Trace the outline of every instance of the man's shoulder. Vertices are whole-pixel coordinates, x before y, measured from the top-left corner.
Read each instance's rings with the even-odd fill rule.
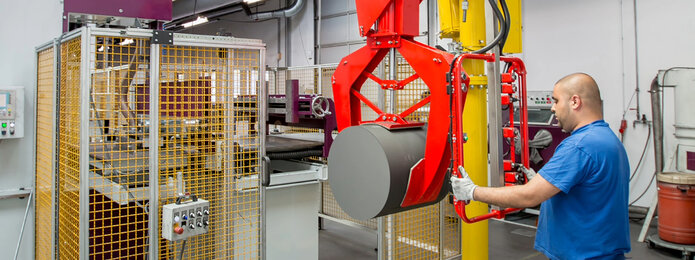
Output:
[[[598,125],[592,126],[584,131],[575,135],[569,136],[572,137],[571,142],[579,147],[584,148],[586,147],[591,148],[603,148],[620,144],[620,141],[615,134],[610,128],[607,124]]]

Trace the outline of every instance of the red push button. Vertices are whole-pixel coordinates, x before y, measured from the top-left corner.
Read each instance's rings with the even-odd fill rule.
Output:
[[[181,227],[175,227],[174,230],[174,232],[178,234],[182,234],[184,231],[185,230]]]

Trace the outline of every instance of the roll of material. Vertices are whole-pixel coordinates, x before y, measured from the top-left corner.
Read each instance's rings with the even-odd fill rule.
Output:
[[[427,203],[404,208],[400,206],[408,186],[410,170],[418,161],[424,157],[426,134],[426,128],[416,128],[389,130],[381,126],[373,124],[365,124],[347,128],[340,132],[332,144],[328,161],[328,177],[331,188],[336,199],[341,208],[349,215],[355,219],[364,220],[400,212],[436,203],[446,196],[448,189],[442,189],[437,200]]]

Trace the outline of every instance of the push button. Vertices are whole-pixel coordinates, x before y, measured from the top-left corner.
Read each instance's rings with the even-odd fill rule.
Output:
[[[185,231],[184,230],[182,227],[175,227],[174,230],[175,233],[177,234],[181,234]]]

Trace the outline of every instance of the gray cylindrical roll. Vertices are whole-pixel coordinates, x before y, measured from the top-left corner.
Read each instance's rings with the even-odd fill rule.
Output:
[[[404,208],[400,207],[406,191],[411,167],[424,157],[426,132],[423,128],[388,130],[378,125],[370,124],[348,127],[340,132],[332,144],[328,161],[328,168],[329,182],[334,195],[341,208],[351,217],[362,220],[395,213],[423,206],[430,205],[439,201],[446,195],[447,190],[443,188],[438,199],[430,203]]]

